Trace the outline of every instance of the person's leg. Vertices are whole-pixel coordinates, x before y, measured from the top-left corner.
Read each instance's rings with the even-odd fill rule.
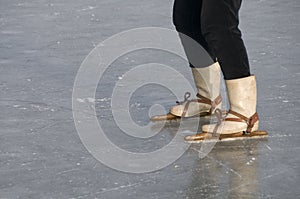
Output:
[[[256,80],[255,76],[250,76],[249,64],[246,50],[242,39],[240,30],[238,29],[239,19],[238,14],[241,4],[241,0],[203,0],[201,16],[202,30],[204,36],[209,45],[216,55],[218,60],[220,63],[225,79],[230,107],[228,113],[223,120],[221,110],[216,110],[216,115],[219,123],[202,126],[202,133],[185,137],[187,141],[203,140],[205,137],[215,135],[228,134],[233,137],[241,137],[246,134],[249,136],[257,135],[254,132],[258,130],[259,119],[256,110],[257,97]]]
[[[234,79],[239,78],[250,76],[249,62],[245,46],[242,39],[241,32],[238,27],[239,23],[239,11],[241,4],[242,0],[203,0],[201,15],[201,21],[202,33],[219,62],[224,76],[226,80]]]
[[[191,45],[190,39],[189,41],[184,35],[188,36],[202,46],[208,53],[214,61],[217,60],[215,56],[209,48],[207,43],[201,32],[201,20],[202,0],[175,0],[173,10],[173,23],[176,29],[179,34],[182,44],[184,48],[191,67],[205,67],[196,65],[197,59],[196,61],[192,61],[197,54],[198,53],[194,51],[200,49],[195,49],[195,45]],[[190,62],[194,62],[193,64]]]
[[[209,49],[206,41],[201,32],[201,22],[200,18],[201,14],[202,0],[175,0],[174,6],[173,19],[176,29],[179,33],[180,38],[186,54],[190,64],[195,83],[197,90],[197,99],[189,100],[187,99],[183,102],[170,108],[170,113],[176,116],[183,117],[189,117],[199,115],[212,114],[217,107],[221,107],[220,84],[220,67],[218,63],[214,63],[215,58]],[[208,57],[205,50],[209,53],[212,59],[205,63],[202,59],[204,53]]]

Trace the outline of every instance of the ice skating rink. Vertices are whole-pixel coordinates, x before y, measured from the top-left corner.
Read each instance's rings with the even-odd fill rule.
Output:
[[[244,198],[289,198],[294,199],[299,197],[300,150],[299,145],[300,140],[299,127],[300,97],[299,93],[300,81],[300,22],[300,0],[244,0],[241,12],[241,26],[253,73],[257,76],[258,86],[258,112],[260,116],[260,128],[268,131],[270,135],[268,139],[221,143],[217,143],[207,156],[199,158],[200,144],[193,144],[178,160],[159,170],[147,173],[134,174],[115,170],[99,162],[84,146],[74,124],[72,108],[72,94],[74,81],[79,67],[85,58],[96,45],[119,32],[140,27],[161,27],[173,29],[171,14],[173,1],[147,0],[66,0],[62,1],[54,0],[0,0],[0,198],[54,198],[153,199]],[[116,82],[122,79],[125,72],[137,65],[148,63],[158,63],[165,64],[181,72],[188,80],[192,77],[185,61],[167,52],[157,50],[145,49],[123,55],[113,62],[100,80],[94,99],[74,99],[80,102],[94,104],[98,119],[108,138],[117,146],[125,150],[137,153],[145,153],[160,149],[171,141],[178,128],[178,123],[174,122],[167,123],[160,132],[150,138],[136,139],[122,132],[114,121],[111,109],[111,94]],[[154,103],[160,103],[168,109],[177,99],[166,89],[153,85],[141,86],[134,94],[129,103],[132,118],[139,126],[148,124],[148,109]],[[158,124],[150,124],[151,128],[154,132]],[[189,121],[184,121],[186,128],[190,128]],[[110,151],[106,151],[103,155],[110,156]],[[209,122],[208,118],[200,121]],[[117,159],[115,163],[123,164]]]

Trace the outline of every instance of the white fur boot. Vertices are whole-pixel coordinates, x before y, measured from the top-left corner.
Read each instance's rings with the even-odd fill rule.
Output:
[[[207,67],[201,68],[192,68],[192,71],[194,79],[198,94],[196,99],[189,100],[190,93],[185,93],[185,100],[182,102],[178,102],[177,101],[178,105],[171,107],[170,112],[173,115],[180,117],[189,117],[196,116],[209,115],[213,113],[216,108],[221,108],[221,103],[222,99],[220,95],[220,66],[218,62],[217,62]]]

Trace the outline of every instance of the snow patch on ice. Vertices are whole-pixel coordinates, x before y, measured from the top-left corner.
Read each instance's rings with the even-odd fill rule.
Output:
[[[31,104],[31,106],[33,109],[37,109],[39,111],[48,111],[52,108],[48,107],[44,107],[39,105]]]
[[[86,100],[88,101],[86,102],[93,103],[96,101],[95,98],[87,98]]]
[[[76,10],[79,11],[83,11],[92,10],[97,8],[97,6],[88,6],[88,7],[80,9],[81,10]]]
[[[94,102],[99,101],[94,98],[90,97],[87,98],[77,98],[76,100],[81,103],[96,103]]]
[[[118,79],[121,80],[124,78],[124,75],[120,76],[119,75]]]
[[[95,100],[98,102],[108,102],[112,99],[110,98],[101,98],[99,99]]]
[[[129,106],[132,108],[137,108],[141,106],[141,104],[136,102],[132,104]]]
[[[49,111],[54,112],[57,111],[53,108],[47,106],[35,104],[30,104],[29,108],[28,106],[26,107],[18,104],[14,104],[13,106],[12,104],[12,107],[20,110],[27,110],[29,109],[41,111]]]

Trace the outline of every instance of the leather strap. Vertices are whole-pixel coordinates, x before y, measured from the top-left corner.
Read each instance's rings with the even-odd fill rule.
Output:
[[[235,116],[247,122],[249,118],[248,118],[245,116],[234,111],[230,110],[229,109],[228,114],[236,115]]]
[[[182,102],[175,102],[178,104],[182,104],[186,102],[186,104],[185,106],[181,117],[185,117],[189,107],[189,104],[192,102],[204,103],[205,104],[211,105],[211,108],[209,112],[211,115],[212,113],[217,106],[218,105],[221,103],[222,99],[221,95],[220,95],[213,101],[210,100],[210,99],[203,96],[198,93],[196,95],[198,99],[189,100],[191,93],[187,92],[186,92],[184,96],[184,101]]]
[[[222,102],[222,98],[220,94],[213,102],[212,100],[210,112],[211,114],[217,106]]]
[[[207,104],[211,105],[212,101],[210,99],[203,96],[198,93],[196,94],[198,95],[196,95],[198,99],[194,100],[197,101],[198,101],[198,102]]]
[[[239,118],[225,118],[225,121],[242,122],[246,122],[248,126],[247,127],[246,133],[247,131],[247,133],[251,133],[251,131],[254,126],[254,125],[259,119],[257,112],[249,118],[248,118],[245,116],[234,111],[230,110],[229,110],[228,114],[230,114],[234,115]]]
[[[213,101],[203,96],[198,93],[196,94],[198,95],[196,95],[198,99],[197,98],[197,102],[206,104],[211,105],[211,108],[209,112],[211,115],[212,113],[217,106],[222,102],[222,98],[221,95],[220,95],[213,100]]]
[[[256,113],[250,118],[249,118],[247,131],[248,133],[251,132],[252,128],[253,128],[255,123],[259,120],[259,117],[257,113]]]
[[[216,116],[218,121],[216,125],[213,130],[213,137],[216,137],[217,131],[222,122],[222,118],[223,120],[222,115],[222,110],[218,108],[215,110],[215,116]]]
[[[187,101],[187,102],[184,108],[182,115],[182,117],[185,117],[190,103],[191,103],[191,101]]]
[[[230,111],[229,109],[228,114],[236,115],[235,116],[239,118],[225,118],[224,121],[241,122],[246,122],[247,124],[247,128],[246,133],[251,133],[251,131],[254,126],[254,125],[259,119],[257,112],[249,118],[241,114],[231,110]],[[212,133],[214,137],[216,136],[218,129],[222,122],[222,112],[220,109],[216,109],[215,114],[218,120],[218,121],[215,127],[214,128],[213,133]]]

